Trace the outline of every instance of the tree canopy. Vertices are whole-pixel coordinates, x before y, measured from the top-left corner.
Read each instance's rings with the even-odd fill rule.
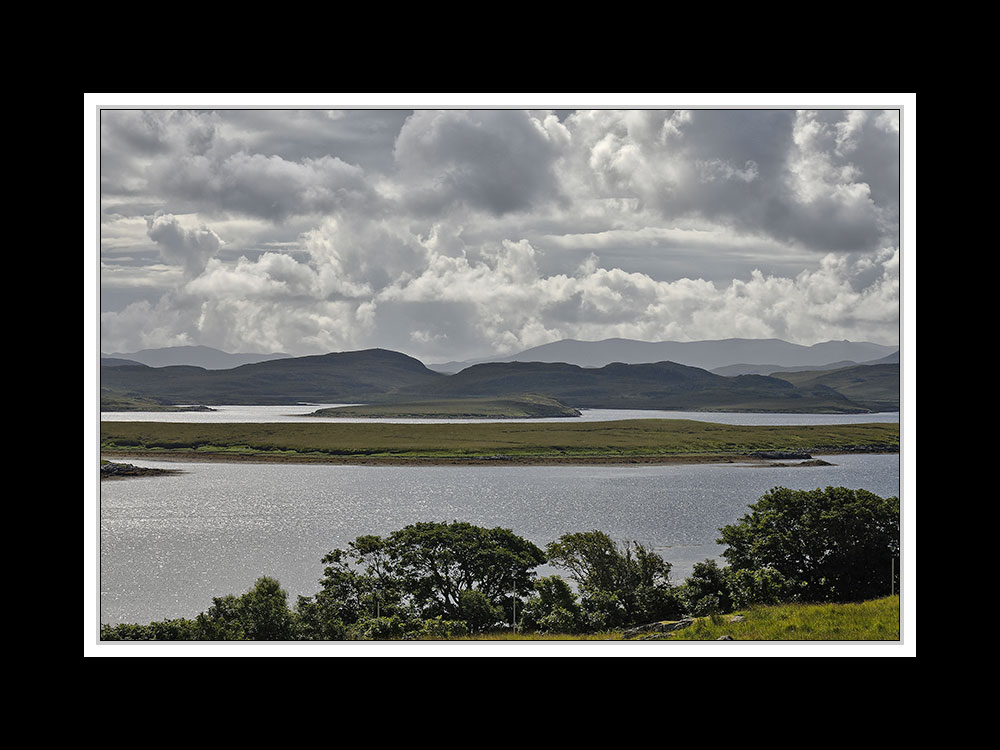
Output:
[[[898,497],[882,498],[866,490],[838,487],[810,490],[795,490],[776,486],[750,506],[751,512],[733,524],[723,527],[717,543],[727,545],[722,554],[734,571],[771,571],[798,590],[801,599],[808,601],[856,601],[889,594],[892,586],[893,559],[898,558],[900,549],[900,507]]]

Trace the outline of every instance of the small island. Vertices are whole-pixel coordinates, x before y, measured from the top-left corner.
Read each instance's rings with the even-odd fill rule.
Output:
[[[171,475],[181,473],[179,470],[142,467],[138,467],[132,464],[112,462],[102,459],[100,468],[101,480],[120,479],[135,477],[145,477]]]
[[[523,394],[515,396],[487,398],[460,398],[393,403],[371,404],[320,409],[307,416],[324,418],[405,418],[428,419],[517,419],[572,418],[581,416],[581,412],[551,397],[535,394]]]
[[[165,404],[155,400],[146,398],[119,396],[111,396],[102,394],[100,401],[100,411],[105,412],[212,412],[217,410],[204,405],[177,405]]]

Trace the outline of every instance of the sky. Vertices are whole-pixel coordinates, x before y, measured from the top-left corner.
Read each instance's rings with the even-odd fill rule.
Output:
[[[906,121],[905,96],[843,97],[844,104],[809,96],[810,110],[788,104],[718,103],[674,108],[667,95],[649,95],[636,106],[601,104],[599,96],[532,98],[528,108],[483,98],[410,106],[370,97],[323,106],[314,99],[238,102],[191,97],[95,95],[96,192],[100,351],[107,353],[200,344],[232,352],[281,352],[302,355],[380,347],[401,351],[430,363],[506,354],[561,339],[599,340],[618,336],[648,341],[775,337],[803,345],[842,339],[898,345],[901,319],[901,132]]]

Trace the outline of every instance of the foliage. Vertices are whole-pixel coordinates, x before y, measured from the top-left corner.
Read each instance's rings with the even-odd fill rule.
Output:
[[[287,605],[287,595],[276,579],[264,576],[258,579],[250,590],[242,596],[227,595],[213,598],[213,603],[207,612],[201,613],[194,619],[178,619],[152,623],[148,625],[122,624],[115,626],[102,625],[100,636],[101,640],[212,641],[283,641],[295,639],[293,614]]]
[[[734,524],[723,527],[718,543],[728,545],[722,554],[735,571],[774,571],[752,581],[766,592],[796,590],[803,601],[861,601],[890,593],[892,562],[899,554],[899,501],[897,497],[884,499],[867,491],[835,487],[805,491],[775,487],[750,506],[752,512]]]
[[[576,595],[570,586],[561,576],[553,575],[538,579],[534,585],[535,594],[525,603],[520,621],[520,627],[524,630],[545,633],[566,633],[581,632],[588,629],[587,621]]]
[[[592,629],[622,627],[675,617],[681,613],[681,604],[669,580],[670,564],[653,551],[636,542],[626,542],[621,549],[603,532],[595,530],[564,535],[546,547],[550,564],[567,569],[571,578],[579,586],[583,611]]]
[[[413,635],[416,640],[453,640],[468,636],[470,632],[467,624],[463,621],[445,620],[440,617],[426,619],[421,621],[419,630]]]
[[[514,606],[511,597],[523,598],[531,589],[534,569],[545,560],[542,550],[506,529],[478,527],[464,522],[443,523],[426,522],[410,525],[385,537],[365,535],[349,543],[346,550],[335,549],[322,559],[326,565],[317,596],[300,598],[297,607],[300,632],[309,639],[339,639],[359,633],[366,639],[371,631],[354,627],[365,618],[398,618],[393,622],[408,623],[412,630],[420,630],[420,621],[431,619],[462,622],[471,633],[497,627],[507,620],[507,605]]]
[[[545,555],[537,546],[515,535],[511,530],[498,527],[490,529],[456,521],[452,523],[423,522],[410,525],[390,535],[385,543],[392,570],[399,587],[422,618],[441,616],[447,619],[464,620],[462,598],[464,592],[476,590],[491,607],[503,608],[505,600],[512,596],[523,597],[532,590],[533,569],[545,561]],[[469,601],[467,607],[481,608]]]
[[[715,560],[707,560],[694,564],[692,573],[679,588],[678,594],[684,605],[686,614],[697,616],[704,616],[716,612],[726,612],[731,610],[732,602],[729,583],[725,571],[719,567]]]

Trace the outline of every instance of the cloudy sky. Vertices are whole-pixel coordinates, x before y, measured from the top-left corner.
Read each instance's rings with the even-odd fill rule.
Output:
[[[260,103],[254,108],[106,108],[98,120],[100,350],[108,353],[196,343],[233,352],[284,352],[297,355],[385,346],[433,363],[516,351],[564,338],[593,340],[620,336],[650,341],[774,337],[805,345],[838,338],[898,345],[900,332],[900,110],[890,109],[697,108],[678,110],[647,103],[640,109],[287,108]]]

